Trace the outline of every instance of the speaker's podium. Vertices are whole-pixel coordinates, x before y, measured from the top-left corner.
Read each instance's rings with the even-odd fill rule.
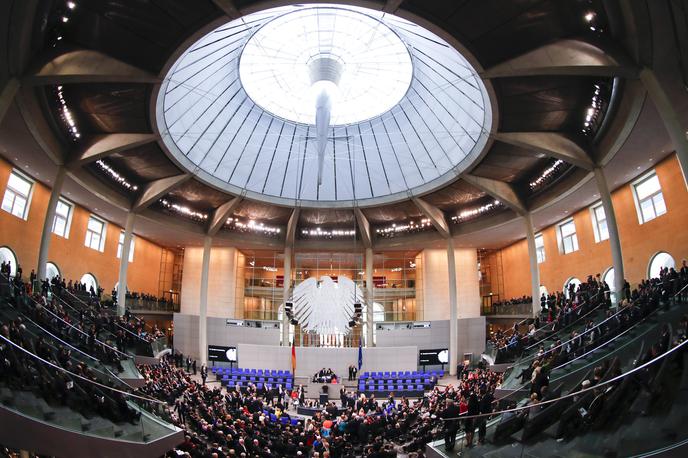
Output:
[[[329,396],[328,392],[329,388],[327,385],[323,385],[321,389],[321,392],[319,396],[320,403],[321,405],[325,405],[327,404],[329,400]]]

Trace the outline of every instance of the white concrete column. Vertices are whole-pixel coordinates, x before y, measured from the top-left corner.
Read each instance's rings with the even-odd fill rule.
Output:
[[[624,271],[622,252],[618,228],[611,196],[603,169],[600,166],[593,169],[601,201],[604,209],[609,236],[609,240],[612,257],[612,262],[614,270],[614,279],[616,292],[613,296],[617,302],[623,299],[623,288],[625,276]]]
[[[130,250],[136,214],[130,211],[127,215],[122,249],[120,260],[119,276],[117,294],[117,311],[119,316],[123,316],[125,312],[127,284],[127,276]]]
[[[677,155],[684,178],[684,184],[688,185],[688,140],[686,136],[686,126],[682,126],[679,118],[674,108],[674,104],[669,98],[653,70],[649,68],[643,68],[640,73],[640,78],[653,101],[663,121],[665,127],[671,139]]]
[[[39,251],[38,264],[36,270],[38,281],[46,279],[46,265],[48,261],[49,246],[51,241],[52,229],[57,204],[59,200],[66,170],[64,166],[59,166],[54,180],[46,214],[44,220]]]
[[[206,235],[204,239],[204,246],[202,262],[199,311],[199,357],[201,365],[207,365],[207,313],[208,291],[209,268],[212,242],[212,237]]]
[[[538,315],[541,309],[540,300],[540,284],[539,267],[537,257],[537,251],[535,241],[535,237],[531,214],[529,212],[523,216],[526,229],[526,234],[529,257],[529,262],[531,277],[532,313],[534,317]]]
[[[366,248],[365,255],[366,268],[365,271],[366,289],[367,311],[366,321],[367,323],[366,346],[370,347],[374,347],[374,295],[373,272],[373,256],[374,256],[372,248]]]
[[[283,279],[284,277],[283,292],[283,305],[290,300],[291,272],[292,248],[287,245],[284,252],[284,272]],[[289,331],[290,321],[285,312],[286,309],[283,308],[282,327],[282,346],[290,346],[289,337]]]
[[[449,373],[453,376],[457,375],[458,353],[458,321],[456,267],[453,239],[450,236],[447,240],[448,285],[449,291],[449,305],[450,309],[449,318],[450,322],[449,331]]]

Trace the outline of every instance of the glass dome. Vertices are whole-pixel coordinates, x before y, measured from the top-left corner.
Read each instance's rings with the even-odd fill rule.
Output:
[[[451,182],[482,153],[492,128],[492,114],[488,91],[474,68],[460,52],[436,34],[412,22],[383,12],[350,6],[310,4],[274,8],[248,15],[213,29],[178,52],[155,98],[156,128],[166,149],[176,162],[212,186],[234,194],[279,205],[340,208],[391,203],[429,192]]]

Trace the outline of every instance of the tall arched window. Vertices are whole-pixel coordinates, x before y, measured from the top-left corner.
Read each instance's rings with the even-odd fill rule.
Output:
[[[658,278],[660,274],[660,270],[664,268],[675,268],[675,260],[669,253],[665,252],[659,252],[651,257],[648,267],[648,274],[649,278]]]
[[[606,282],[609,287],[611,292],[615,292],[616,290],[615,280],[614,275],[615,272],[613,267],[609,267],[605,272],[602,278],[603,281]]]
[[[581,281],[575,277],[571,277],[565,282],[563,291],[566,298],[570,298],[569,292],[569,288],[573,283],[574,287],[574,292],[576,291],[581,283]]]
[[[15,276],[17,265],[17,259],[13,251],[8,247],[4,246],[0,248],[0,261],[5,263],[9,262],[11,267],[11,276]]]
[[[61,276],[60,270],[56,264],[49,261],[46,265],[46,277],[50,280],[57,276]]]
[[[86,291],[90,291],[91,286],[93,286],[94,291],[98,292],[98,283],[96,278],[91,273],[87,273],[82,276],[80,281],[81,283],[86,285]]]

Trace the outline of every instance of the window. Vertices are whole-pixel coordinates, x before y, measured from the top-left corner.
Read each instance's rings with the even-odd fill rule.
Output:
[[[654,255],[651,259],[649,264],[648,271],[649,278],[660,278],[660,271],[665,268],[675,268],[675,261],[673,257],[668,253],[664,252],[659,252]]]
[[[105,222],[91,215],[89,219],[86,234],[85,245],[88,247],[102,252],[104,248],[105,236]]]
[[[645,223],[653,219],[666,213],[667,209],[663,197],[660,184],[656,174],[653,170],[649,175],[646,175],[633,184],[634,196],[640,224]]]
[[[121,231],[119,238],[117,252],[117,258],[121,258],[124,244],[124,239],[125,235],[124,231]],[[133,234],[130,243],[130,247],[128,259],[129,262],[133,262],[135,241],[134,243],[134,237]]]
[[[560,247],[564,254],[568,254],[573,252],[578,251],[579,247],[577,238],[576,234],[576,230],[574,221],[572,219],[559,225],[559,234],[561,245]]]
[[[46,265],[46,277],[50,280],[57,276],[60,276],[60,271],[57,265],[49,261]]]
[[[4,246],[0,248],[0,263],[10,263],[10,276],[14,276],[16,273],[17,263],[17,259],[14,253],[10,248]]]
[[[616,292],[615,278],[614,276],[615,272],[613,267],[611,267],[604,273],[603,277],[603,281],[606,282],[609,287],[611,292]]]
[[[578,289],[581,282],[580,280],[574,277],[571,277],[565,282],[563,291],[566,298],[569,299],[572,297],[571,293],[575,293]]]
[[[604,208],[601,204],[597,204],[591,208],[592,217],[595,240],[598,243],[605,240],[609,239],[609,235],[606,216]]]
[[[88,273],[85,273],[80,280],[80,284],[81,283],[86,285],[86,290],[89,291],[93,288],[94,292],[98,293],[98,283],[96,279],[92,274]]]
[[[52,232],[57,235],[66,238],[68,238],[70,223],[71,225],[72,205],[63,199],[59,199],[57,204],[52,227]]]
[[[546,259],[544,243],[544,239],[542,234],[539,234],[535,236],[535,245],[536,249],[537,261],[539,263],[543,263]]]
[[[14,170],[10,175],[4,197],[2,203],[2,209],[22,219],[27,219],[29,203],[33,182],[18,173]]]

